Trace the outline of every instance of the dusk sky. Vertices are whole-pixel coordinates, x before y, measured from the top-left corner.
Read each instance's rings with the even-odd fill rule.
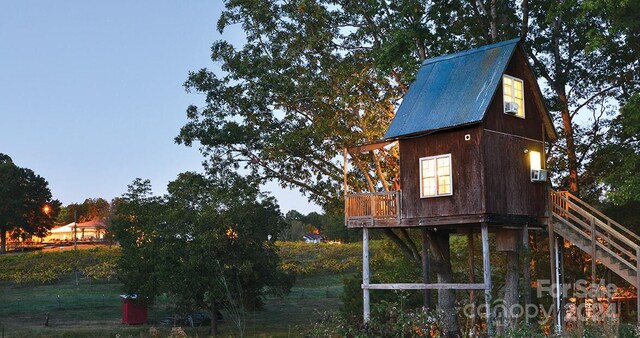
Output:
[[[202,157],[197,149],[175,144],[173,140],[186,120],[185,109],[190,104],[200,104],[203,98],[197,94],[187,94],[182,86],[190,70],[203,68],[218,69],[209,58],[211,43],[222,38],[238,42],[242,40],[238,31],[225,32],[222,36],[216,31],[216,21],[222,10],[221,1],[207,0],[135,2],[127,1],[3,1],[0,6],[0,152],[9,155],[18,166],[29,168],[48,180],[53,196],[65,205],[99,197],[109,200],[124,193],[128,185],[137,177],[151,179],[155,194],[165,194],[167,183],[183,171],[202,171]],[[278,189],[276,183],[266,186],[279,201],[283,212],[293,209],[306,213],[321,210],[296,192]]]

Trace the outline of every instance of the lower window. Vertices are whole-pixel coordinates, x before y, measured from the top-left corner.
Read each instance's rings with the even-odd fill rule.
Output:
[[[421,187],[420,192],[422,198],[452,195],[452,177],[451,154],[442,155],[420,158]]]

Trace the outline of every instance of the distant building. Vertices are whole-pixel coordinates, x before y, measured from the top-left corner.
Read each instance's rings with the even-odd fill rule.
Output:
[[[303,240],[304,239],[306,243],[319,243],[322,241],[322,237],[320,234],[316,233],[308,233],[303,236]]]
[[[77,223],[77,226],[73,222],[65,225],[53,228],[48,236],[44,240],[45,242],[62,241],[71,241],[74,239],[74,235],[79,240],[100,240],[104,239],[105,231],[106,227],[104,223],[100,221],[87,221],[89,222]]]

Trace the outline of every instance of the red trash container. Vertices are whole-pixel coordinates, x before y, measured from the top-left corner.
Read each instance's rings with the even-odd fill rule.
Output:
[[[122,323],[131,325],[136,324],[144,324],[148,322],[147,315],[147,305],[142,300],[138,300],[137,295],[120,295],[123,301],[122,318]]]

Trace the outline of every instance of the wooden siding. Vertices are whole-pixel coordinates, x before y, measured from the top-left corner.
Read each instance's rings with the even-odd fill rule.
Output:
[[[447,130],[421,137],[410,139],[404,139],[400,141],[400,163],[401,173],[400,177],[402,193],[401,198],[401,219],[479,214],[484,213],[484,206],[482,176],[480,160],[480,140],[482,133],[479,125],[453,130]],[[440,155],[451,154],[453,195],[427,198],[420,198],[420,182],[419,159],[423,157]],[[465,140],[466,134],[470,134],[470,140]]]
[[[504,73],[522,79],[524,83],[525,119],[505,114],[503,110],[503,94],[502,85],[499,86],[486,114],[485,119],[482,125],[484,129],[482,138],[483,168],[485,175],[485,188],[487,193],[485,197],[486,212],[495,214],[524,215],[534,217],[543,217],[548,203],[546,188],[546,184],[530,182],[530,172],[529,155],[525,153],[525,149],[537,151],[543,153],[543,117],[544,112],[536,101],[541,99],[537,94],[535,79],[520,48],[517,48]]]
[[[543,152],[542,143],[508,135],[499,134],[485,130],[482,140],[485,178],[484,184],[486,191],[486,212],[494,214],[523,215],[534,217],[543,217],[547,203],[546,183],[530,182],[530,171],[529,154],[525,153],[525,149]]]
[[[505,74],[524,80],[525,115],[524,119],[504,113],[503,104],[503,90],[502,83],[498,86],[497,90],[485,116],[483,123],[484,128],[538,140],[542,140],[543,126],[542,114],[546,113],[540,109],[540,105],[535,102],[543,99],[539,98],[535,89],[535,79],[529,68],[526,60],[520,48],[516,48],[513,56],[506,69]]]

